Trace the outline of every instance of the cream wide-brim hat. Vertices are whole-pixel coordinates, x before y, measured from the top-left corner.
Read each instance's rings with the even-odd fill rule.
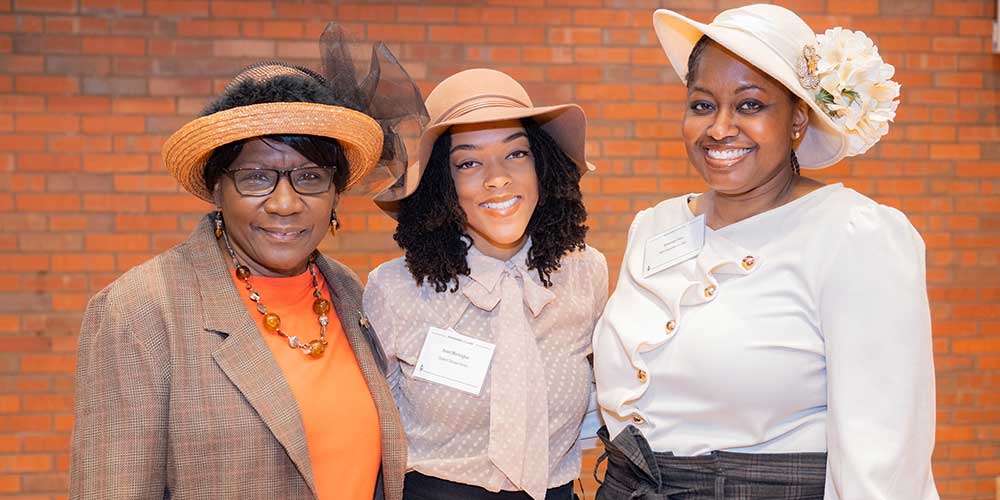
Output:
[[[595,169],[594,165],[586,161],[585,145],[586,127],[586,117],[582,108],[575,104],[535,107],[525,89],[509,75],[493,69],[477,68],[462,71],[445,79],[433,89],[424,102],[430,119],[419,138],[417,160],[409,165],[399,182],[378,194],[374,201],[385,213],[395,218],[400,200],[409,196],[416,191],[436,140],[451,126],[531,118],[554,139],[563,151],[577,166],[582,174]]]
[[[671,10],[659,9],[654,12],[653,25],[658,38],[672,65],[682,82],[686,82],[688,59],[694,46],[702,36],[706,36],[778,81],[809,105],[811,112],[807,130],[795,149],[797,159],[802,168],[818,169],[835,164],[847,155],[849,143],[846,134],[824,111],[817,102],[814,94],[801,84],[796,68],[806,45],[816,45],[816,34],[798,15],[783,7],[766,4],[756,4],[723,11],[709,24],[700,23]]]
[[[344,107],[308,102],[268,102],[230,108],[197,118],[186,124],[169,137],[162,147],[162,156],[167,169],[186,190],[203,200],[213,204],[212,189],[204,183],[204,171],[206,162],[216,148],[236,141],[270,135],[288,134],[321,136],[336,139],[342,147],[349,166],[349,176],[345,190],[362,180],[375,166],[380,159],[384,137],[382,129],[376,120],[364,113]],[[260,64],[244,70],[227,85],[227,91],[242,80],[251,79],[262,81],[281,75],[295,75],[313,78],[296,68],[281,64]]]

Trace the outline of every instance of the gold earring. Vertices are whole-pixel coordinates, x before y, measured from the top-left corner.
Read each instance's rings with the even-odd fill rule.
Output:
[[[215,227],[214,232],[216,239],[221,239],[223,232],[223,220],[222,213],[221,209],[216,211],[215,218]]]
[[[335,237],[340,226],[339,220],[337,218],[335,212],[332,212],[331,215],[329,230],[330,234]]]
[[[796,131],[793,135],[793,140],[798,140],[801,134],[799,133],[801,132]]]

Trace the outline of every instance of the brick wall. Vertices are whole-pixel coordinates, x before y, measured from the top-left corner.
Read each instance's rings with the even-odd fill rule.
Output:
[[[589,242],[606,253],[616,276],[627,226],[634,212],[670,196],[703,188],[686,161],[678,125],[684,92],[659,48],[650,25],[654,6],[674,7],[705,21],[720,9],[746,2],[723,0],[514,0],[378,3],[91,0],[0,0],[0,335],[0,498],[64,498],[72,414],[76,334],[87,298],[125,270],[185,238],[207,206],[179,190],[158,157],[162,141],[203,106],[239,68],[260,58],[277,57],[316,67],[316,41],[327,20],[339,20],[364,37],[387,40],[425,91],[454,71],[475,66],[494,66],[523,81],[538,104],[578,101],[590,117],[588,152],[600,169],[583,180],[592,229]],[[839,24],[868,32],[877,41],[886,60],[895,65],[903,90],[898,120],[889,135],[864,159],[843,162],[818,174],[826,182],[840,181],[906,212],[927,241],[938,378],[938,424],[935,472],[943,499],[992,499],[1000,465],[1000,133],[997,125],[999,56],[990,53],[991,20],[996,17],[994,0],[784,0],[819,30]],[[345,231],[321,247],[364,275],[376,264],[398,254],[390,238],[393,225],[363,197],[345,197],[340,212]]]

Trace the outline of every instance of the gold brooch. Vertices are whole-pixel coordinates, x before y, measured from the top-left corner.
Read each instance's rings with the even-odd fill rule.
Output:
[[[803,48],[803,54],[797,65],[796,70],[802,86],[808,89],[814,89],[818,88],[820,82],[817,76],[819,57],[813,45],[805,45]]]

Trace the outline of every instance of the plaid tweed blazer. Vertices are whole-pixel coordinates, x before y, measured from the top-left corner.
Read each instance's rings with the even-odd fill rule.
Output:
[[[122,275],[90,300],[80,333],[78,357],[74,431],[72,437],[70,499],[110,498],[239,499],[315,499],[314,478],[299,410],[288,385],[231,278],[207,217],[185,242]],[[375,499],[401,500],[407,446],[399,414],[360,320],[362,286],[350,269],[322,256],[317,263],[329,286],[335,308],[377,407],[381,427],[382,465]]]

